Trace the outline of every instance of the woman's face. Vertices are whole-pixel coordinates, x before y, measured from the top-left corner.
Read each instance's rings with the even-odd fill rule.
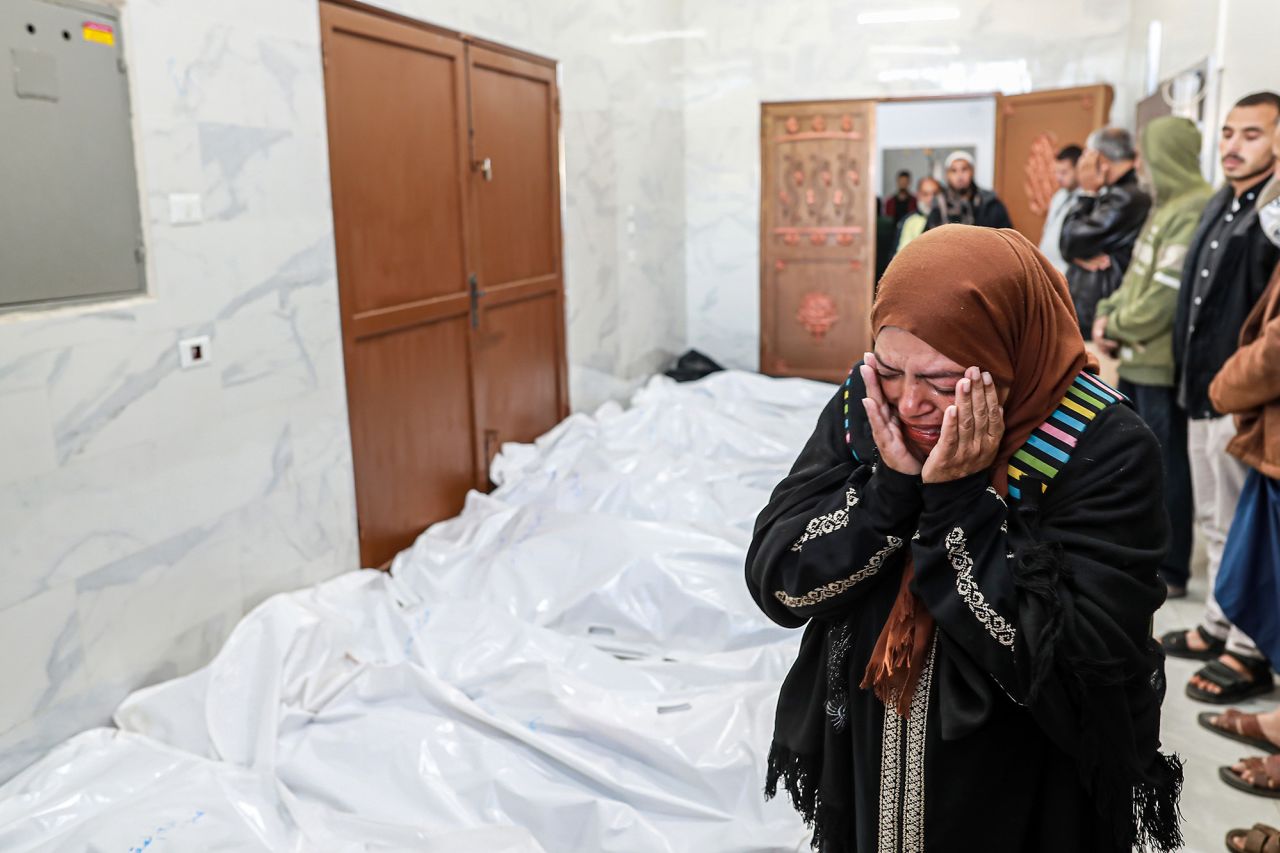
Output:
[[[945,409],[955,402],[956,384],[964,375],[966,367],[956,363],[911,333],[896,327],[885,327],[876,338],[874,350],[880,381],[885,400],[894,411],[902,425],[904,437],[917,456],[923,460],[938,442]],[[1002,403],[1007,396],[1007,389],[997,387],[997,394]]]

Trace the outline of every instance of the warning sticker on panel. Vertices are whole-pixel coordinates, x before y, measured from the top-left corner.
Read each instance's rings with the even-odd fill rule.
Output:
[[[90,42],[96,43],[108,46],[114,46],[115,41],[113,28],[108,25],[95,22],[84,22],[82,30],[84,40]]]

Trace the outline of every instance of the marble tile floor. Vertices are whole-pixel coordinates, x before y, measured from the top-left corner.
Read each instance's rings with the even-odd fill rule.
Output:
[[[1166,749],[1175,751],[1184,759],[1186,776],[1182,800],[1187,853],[1217,853],[1224,850],[1224,835],[1229,828],[1250,826],[1258,821],[1280,827],[1280,800],[1252,796],[1232,789],[1218,778],[1218,768],[1247,755],[1262,755],[1259,751],[1201,729],[1196,720],[1198,713],[1218,707],[1192,701],[1184,692],[1187,681],[1201,663],[1170,658],[1166,667],[1169,688],[1162,715],[1162,739]],[[1196,624],[1201,614],[1206,581],[1202,571],[1193,578],[1187,599],[1167,602],[1155,616],[1156,634]],[[1238,706],[1247,711],[1267,711],[1280,703],[1280,691]]]

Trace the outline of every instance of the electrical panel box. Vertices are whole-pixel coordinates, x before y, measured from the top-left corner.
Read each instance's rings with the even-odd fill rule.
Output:
[[[1,0],[0,5],[0,310],[138,294],[145,290],[144,251],[127,82],[118,13],[110,7],[67,0]]]

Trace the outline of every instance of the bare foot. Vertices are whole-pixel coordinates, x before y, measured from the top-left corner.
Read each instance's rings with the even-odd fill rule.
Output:
[[[1280,708],[1269,712],[1258,714],[1257,719],[1262,731],[1264,737],[1273,745],[1280,746]]]
[[[1200,652],[1208,650],[1209,646],[1198,630],[1193,628],[1187,631],[1185,635],[1185,641],[1189,649],[1193,651]]]

